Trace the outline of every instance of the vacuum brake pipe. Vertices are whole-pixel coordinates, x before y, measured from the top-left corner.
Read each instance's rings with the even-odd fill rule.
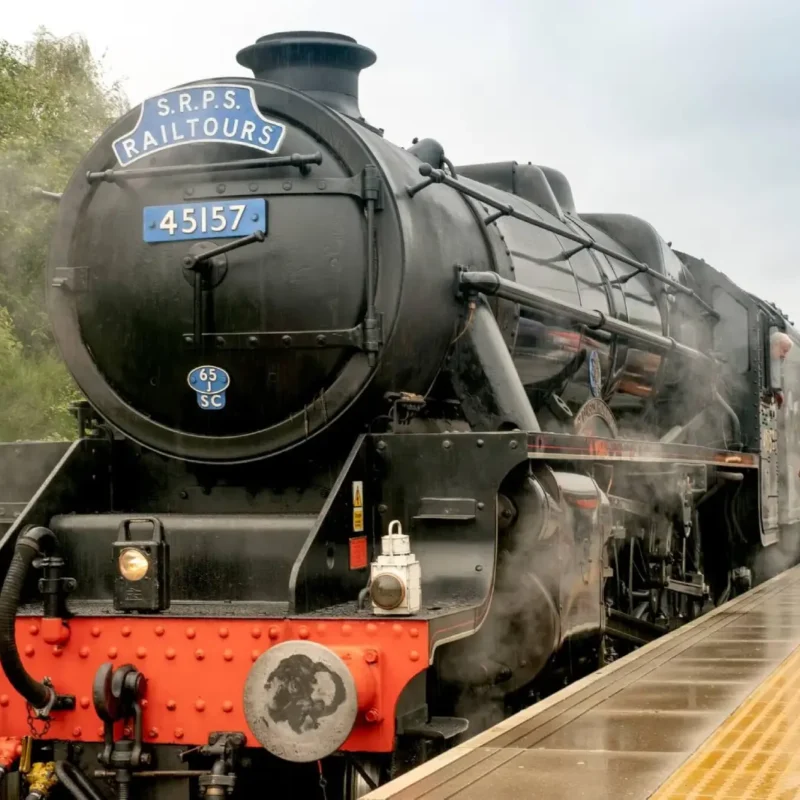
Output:
[[[56,540],[54,533],[45,527],[34,527],[19,536],[12,559],[0,593],[0,665],[12,686],[38,711],[45,709],[49,711],[55,701],[56,695],[53,688],[37,681],[28,674],[21,661],[15,639],[15,622],[21,595],[29,570],[35,558],[52,553],[55,548]]]

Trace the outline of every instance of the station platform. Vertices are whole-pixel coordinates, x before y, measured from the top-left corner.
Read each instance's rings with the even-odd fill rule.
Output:
[[[641,800],[787,800],[800,797],[800,567],[794,567],[699,619],[643,647],[366,795],[363,800],[523,800],[610,799]]]

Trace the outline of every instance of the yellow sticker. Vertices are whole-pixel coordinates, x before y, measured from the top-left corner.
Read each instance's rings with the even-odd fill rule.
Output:
[[[363,508],[363,481],[353,481],[352,488],[352,498],[353,496],[352,504],[354,508]]]
[[[364,530],[363,509],[361,508],[353,508],[353,532],[360,532]]]

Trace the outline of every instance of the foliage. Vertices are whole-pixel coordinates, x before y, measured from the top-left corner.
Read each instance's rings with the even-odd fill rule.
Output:
[[[45,440],[73,438],[75,434],[75,420],[69,412],[69,404],[79,396],[68,377],[62,362],[51,353],[43,351],[33,353],[26,350],[16,336],[11,316],[7,309],[0,307],[0,421],[0,441]]]
[[[44,304],[45,268],[50,235],[56,214],[56,204],[42,199],[32,191],[37,187],[60,193],[85,153],[108,125],[126,110],[126,101],[118,84],[105,86],[102,61],[94,57],[86,40],[79,36],[57,39],[41,28],[30,43],[20,47],[0,39],[0,364],[2,412],[0,416],[0,440],[62,435],[75,429],[66,409],[69,398],[78,394],[55,349]]]

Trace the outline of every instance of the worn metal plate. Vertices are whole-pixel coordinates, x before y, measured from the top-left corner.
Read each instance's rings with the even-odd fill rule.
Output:
[[[295,640],[280,644],[263,653],[254,664],[245,683],[244,696],[244,711],[249,726],[260,744],[277,757],[294,762],[309,762],[321,759],[336,751],[346,740],[355,722],[358,709],[356,685],[352,675],[342,659],[331,650],[313,642]]]

